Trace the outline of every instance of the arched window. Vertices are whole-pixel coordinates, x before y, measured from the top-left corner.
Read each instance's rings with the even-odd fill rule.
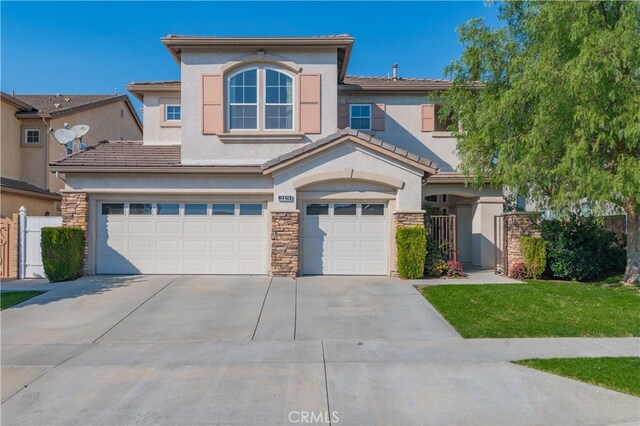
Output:
[[[244,70],[231,75],[228,79],[228,125],[230,130],[293,130],[294,114],[294,79],[286,73],[272,68],[258,67]]]
[[[258,106],[257,75],[257,69],[251,69],[236,74],[229,79],[229,120],[231,129],[257,129]]]

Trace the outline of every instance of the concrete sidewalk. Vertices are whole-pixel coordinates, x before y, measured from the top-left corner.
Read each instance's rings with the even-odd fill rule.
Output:
[[[3,280],[0,284],[0,291],[4,292],[9,291],[28,291],[32,290],[41,291],[48,291],[70,283],[72,282],[65,282],[51,283],[45,278],[33,278],[29,279],[19,279]]]

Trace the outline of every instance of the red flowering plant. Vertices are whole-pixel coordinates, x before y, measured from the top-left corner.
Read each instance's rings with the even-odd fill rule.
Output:
[[[454,260],[449,260],[447,263],[447,276],[450,277],[463,277],[465,276],[462,263],[458,261]]]

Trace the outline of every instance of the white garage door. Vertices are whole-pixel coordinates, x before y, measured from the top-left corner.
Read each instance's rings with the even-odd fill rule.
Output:
[[[304,206],[303,229],[303,258],[302,268],[304,274],[369,275],[388,275],[388,249],[389,239],[387,210],[384,203],[309,203]]]
[[[96,260],[97,274],[267,274],[267,225],[263,204],[213,203],[142,203],[106,202],[99,205],[96,238]]]

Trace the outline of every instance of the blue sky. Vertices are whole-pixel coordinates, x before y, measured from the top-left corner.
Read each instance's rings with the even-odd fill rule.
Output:
[[[180,78],[179,68],[158,39],[167,34],[242,36],[253,35],[314,35],[348,33],[356,38],[348,73],[354,75],[388,75],[392,63],[399,62],[399,74],[404,77],[420,77],[441,78],[443,68],[462,51],[454,29],[469,18],[484,17],[489,24],[496,23],[497,5],[488,6],[481,2],[234,2],[13,2],[1,1],[1,87],[4,92],[29,93],[112,93],[117,88],[119,93],[126,93],[124,86],[131,81],[144,81]]]

